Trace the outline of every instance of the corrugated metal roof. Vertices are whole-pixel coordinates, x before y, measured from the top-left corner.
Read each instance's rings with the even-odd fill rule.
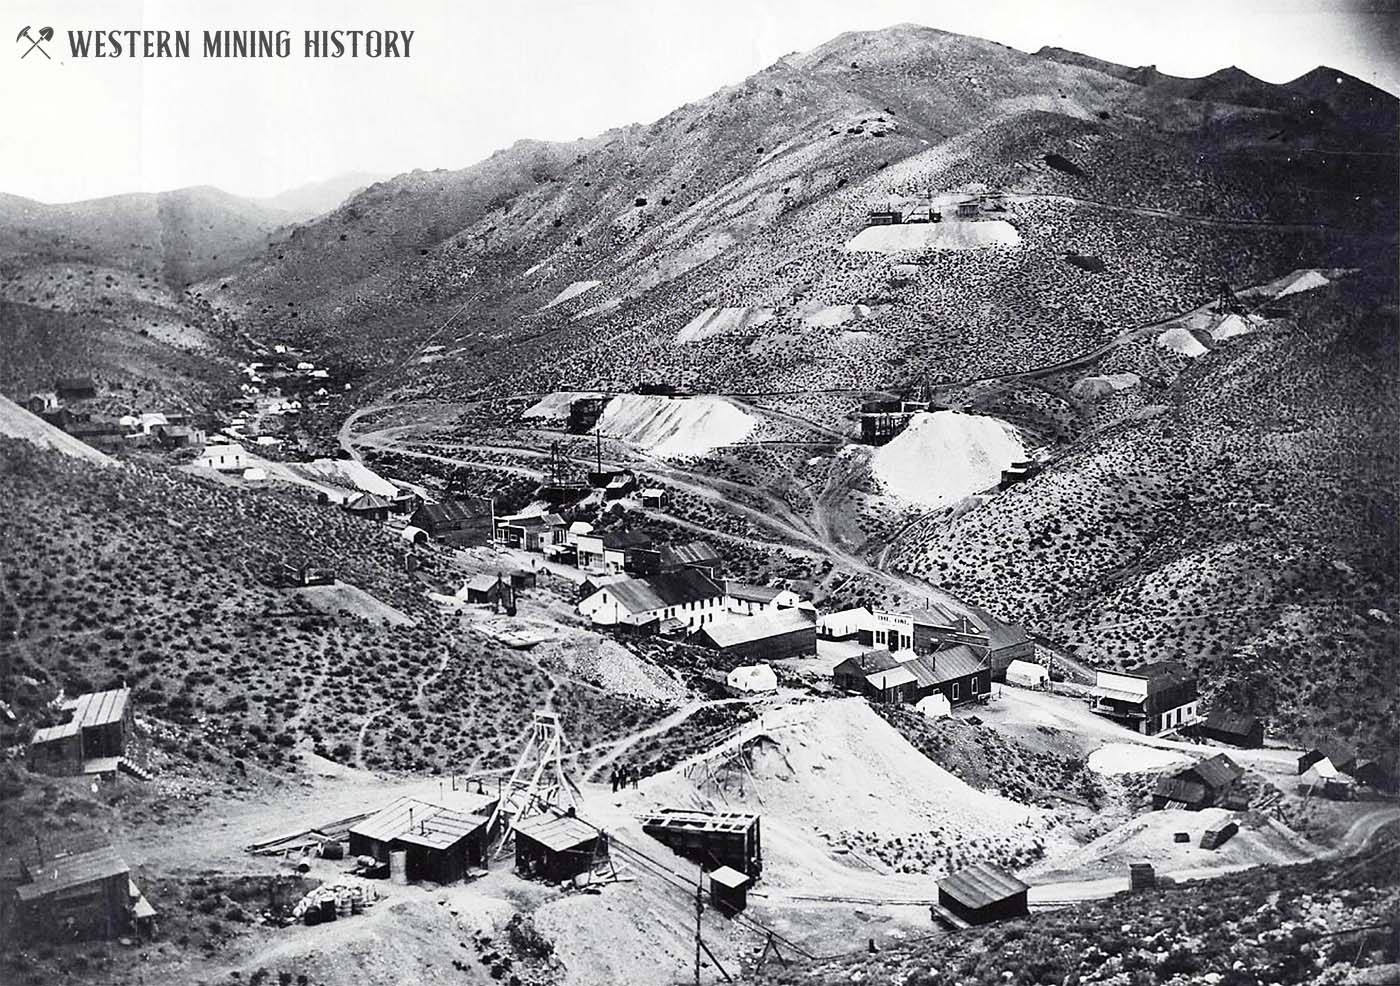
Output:
[[[577,818],[568,816],[550,817],[539,816],[527,819],[515,827],[516,834],[537,842],[549,849],[558,852],[574,849],[597,838],[599,834],[597,830]]]
[[[940,889],[968,908],[978,909],[1027,891],[1030,887],[1006,871],[981,862],[952,874],[937,883]]]
[[[906,667],[913,673],[922,687],[934,686],[973,675],[986,668],[984,659],[968,645],[959,645],[928,655],[923,655],[901,663],[900,667]]]
[[[413,514],[412,520],[420,526],[435,526],[459,523],[489,516],[490,511],[465,500],[448,500],[435,504],[423,504]]]
[[[350,833],[381,842],[401,841],[436,849],[446,849],[488,823],[490,817],[483,811],[479,814],[472,811],[488,808],[496,799],[483,795],[470,798],[462,808],[452,808],[407,797],[399,798],[375,814],[351,827]]]
[[[811,630],[815,640],[815,625],[802,610],[795,609],[762,612],[751,616],[738,616],[705,626],[701,633],[717,646],[723,648],[736,646],[798,631]]]
[[[709,544],[702,541],[694,541],[678,544],[662,545],[659,550],[662,564],[669,566],[703,563],[707,564],[721,561],[721,555]]]
[[[46,860],[30,868],[33,881],[17,888],[18,897],[24,901],[31,901],[69,888],[128,874],[130,869],[111,845]]]

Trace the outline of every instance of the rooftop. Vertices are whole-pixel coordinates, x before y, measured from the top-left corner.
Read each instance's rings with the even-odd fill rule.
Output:
[[[407,797],[399,798],[375,814],[351,827],[351,833],[382,842],[402,841],[432,849],[448,848],[488,823],[490,809],[494,806],[495,798],[487,795],[470,795],[461,808],[452,808]]]
[[[900,666],[906,668],[915,675],[921,687],[928,687],[969,676],[986,668],[985,660],[969,646],[964,644],[902,662]]]
[[[815,625],[805,612],[797,609],[784,609],[763,612],[750,616],[739,616],[707,625],[701,630],[717,647],[731,647],[802,630],[812,630],[815,634]]]
[[[118,722],[124,717],[130,697],[130,688],[112,690],[80,695],[64,704],[64,708],[71,711],[71,718],[65,723],[36,730],[30,743],[49,742],[75,735],[84,728],[100,726]]]
[[[66,889],[129,874],[129,868],[113,847],[108,845],[45,860],[30,867],[32,881],[17,888],[17,895],[21,901],[31,901]]]
[[[700,831],[731,832],[745,832],[758,823],[759,814],[737,811],[703,811],[686,809],[664,808],[656,813],[640,816],[643,826],[662,827],[670,829],[684,829]]]
[[[779,596],[784,590],[766,586],[761,586],[731,581],[725,583],[726,594],[737,599],[765,604],[771,602]]]
[[[675,572],[643,578],[627,579],[604,586],[624,608],[633,614],[720,597],[723,593],[717,584],[701,573],[692,569],[682,569]]]
[[[679,566],[700,563],[707,564],[720,561],[722,556],[709,544],[702,541],[694,541],[685,543],[664,545],[659,548],[662,565]]]
[[[548,817],[538,816],[524,820],[515,827],[516,836],[522,836],[538,843],[553,851],[561,852],[577,848],[597,838],[599,833],[596,829],[575,817],[569,816]]]
[[[985,907],[1029,890],[1029,886],[1006,871],[983,863],[979,863],[949,875],[938,882],[939,890],[946,893],[965,906],[974,909]]]

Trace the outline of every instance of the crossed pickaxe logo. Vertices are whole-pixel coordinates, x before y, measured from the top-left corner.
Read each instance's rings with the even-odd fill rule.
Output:
[[[39,29],[37,38],[31,35],[29,26],[25,26],[17,36],[16,41],[28,40],[31,44],[20,57],[24,58],[36,48],[47,59],[52,59],[42,46],[43,42],[49,41],[53,38],[54,32],[52,27],[44,27]]]

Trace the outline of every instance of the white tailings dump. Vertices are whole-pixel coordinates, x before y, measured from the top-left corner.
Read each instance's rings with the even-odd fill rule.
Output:
[[[834,327],[853,321],[860,321],[870,316],[872,310],[868,306],[860,304],[823,307],[818,308],[806,314],[803,318],[804,327],[813,328]]]
[[[1228,314],[1210,330],[1213,340],[1220,341],[1256,331],[1257,325],[1253,317],[1246,317],[1235,314]]]
[[[739,332],[749,328],[754,328],[764,325],[774,317],[774,312],[770,307],[743,307],[707,308],[678,331],[676,341],[683,344],[700,341],[719,334]]]
[[[599,286],[602,282],[595,280],[574,282],[562,290],[554,299],[544,306],[546,309],[556,306],[581,295]]]
[[[852,252],[875,252],[888,254],[928,250],[970,250],[993,247],[1015,247],[1020,245],[1021,238],[1015,227],[1003,220],[965,222],[952,221],[867,227],[846,243],[845,250]]]
[[[999,419],[953,411],[915,414],[904,431],[873,453],[871,460],[872,471],[890,493],[905,500],[931,506],[947,505],[997,484],[1004,469],[1028,457],[1016,429]]]
[[[730,402],[718,397],[705,395],[686,398],[628,394],[615,397],[607,405],[597,427],[604,436],[623,440],[646,449],[656,457],[672,459],[703,456],[717,448],[742,442],[754,431],[756,420]]]
[[[1192,358],[1197,358],[1206,354],[1209,350],[1189,329],[1182,327],[1176,327],[1161,333],[1157,338],[1157,344],[1170,351]]]
[[[1183,753],[1127,743],[1110,743],[1091,753],[1087,762],[1088,768],[1100,774],[1113,775],[1162,771],[1177,766],[1183,766],[1191,762],[1191,758]]]
[[[1279,291],[1276,297],[1284,297],[1292,294],[1310,290],[1325,286],[1331,283],[1328,278],[1315,270],[1306,270],[1295,274]]]

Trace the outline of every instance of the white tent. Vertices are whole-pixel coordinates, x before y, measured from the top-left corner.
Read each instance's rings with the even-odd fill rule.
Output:
[[[917,711],[931,719],[940,719],[951,715],[951,706],[948,699],[941,693],[934,693],[919,701],[916,706]]]
[[[1029,688],[1044,688],[1048,682],[1048,672],[1044,666],[1034,663],[1017,659],[1011,661],[1006,670],[1006,683]]]
[[[740,666],[730,671],[727,677],[727,683],[730,689],[737,691],[751,693],[775,691],[778,686],[776,675],[767,663],[749,666]]]

